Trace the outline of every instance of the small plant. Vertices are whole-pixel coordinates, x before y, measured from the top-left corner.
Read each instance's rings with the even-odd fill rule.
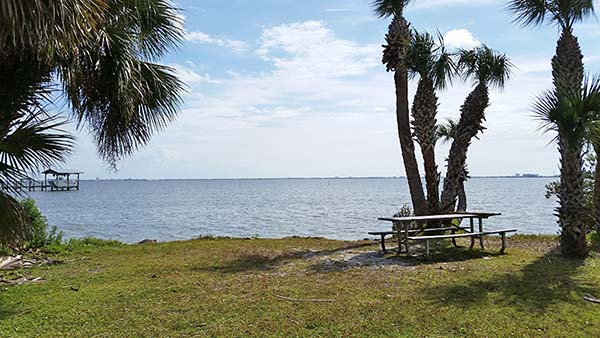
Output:
[[[20,202],[26,216],[26,219],[28,231],[26,239],[23,244],[23,248],[28,249],[40,249],[49,246],[56,246],[62,244],[63,233],[56,228],[56,226],[49,227],[46,217],[42,215],[34,200],[30,198],[28,198]]]
[[[393,215],[393,217],[409,217],[414,216],[414,214],[412,210],[408,205],[409,204],[404,203],[396,214]],[[394,221],[393,226],[393,230],[396,231],[400,230],[400,224]],[[418,226],[415,222],[411,222],[409,225],[409,229],[414,229],[418,227]]]

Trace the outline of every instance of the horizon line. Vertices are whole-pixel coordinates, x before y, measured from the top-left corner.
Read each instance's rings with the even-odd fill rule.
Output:
[[[81,179],[81,181],[161,181],[192,180],[281,180],[304,179],[337,179],[341,180],[356,179],[407,179],[407,176],[315,176],[299,177],[291,176],[289,177],[234,177],[226,178],[228,177],[214,178],[101,178],[101,177],[86,179]],[[547,175],[527,176],[505,175],[484,175],[480,176],[471,176],[471,178],[529,178],[554,178],[561,177],[558,175]]]

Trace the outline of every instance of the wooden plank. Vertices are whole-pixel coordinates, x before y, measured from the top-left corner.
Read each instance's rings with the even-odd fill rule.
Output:
[[[484,218],[490,217],[493,216],[498,216],[502,215],[502,213],[496,212],[475,211],[469,211],[467,212],[456,212],[456,214],[473,214],[481,216]]]
[[[402,222],[425,221],[446,220],[461,219],[472,218],[485,217],[481,215],[472,213],[458,213],[456,214],[450,214],[434,215],[422,216],[400,217],[385,217],[379,218],[377,219],[383,221]]]
[[[369,235],[387,235],[396,234],[400,231],[383,231],[379,232],[368,232]]]
[[[417,229],[413,229],[409,230],[409,233],[426,232],[446,231],[457,230],[455,231],[462,230],[467,230],[470,228],[464,227],[440,227],[442,228],[437,228]],[[402,231],[400,230],[396,231],[380,231],[368,232],[368,234],[373,235],[384,235],[397,234]]]
[[[479,232],[459,234],[443,235],[418,236],[409,236],[407,239],[417,241],[421,240],[442,239],[446,239],[466,237],[477,237],[487,235],[498,234],[512,232],[516,232],[516,229],[505,229],[507,230],[489,231]]]

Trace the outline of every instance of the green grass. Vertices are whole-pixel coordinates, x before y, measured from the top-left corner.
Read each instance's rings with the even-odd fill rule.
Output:
[[[22,272],[32,276],[45,278],[45,283],[11,287],[0,290],[0,337],[227,337],[358,336],[442,337],[455,336],[484,337],[600,337],[600,305],[583,301],[583,293],[589,293],[600,298],[600,259],[595,253],[585,260],[567,260],[553,254],[555,239],[548,237],[517,236],[509,239],[508,255],[495,255],[497,241],[488,242],[491,251],[459,249],[440,250],[428,260],[397,258],[391,255],[377,259],[368,266],[353,266],[352,262],[362,257],[372,257],[378,246],[365,242],[344,242],[321,239],[293,238],[275,240],[206,238],[193,241],[139,245],[126,245],[89,240],[75,242],[58,256],[65,263]],[[298,302],[279,299],[277,295],[303,299],[336,299],[333,303]],[[340,261],[340,254],[350,247],[355,257]]]

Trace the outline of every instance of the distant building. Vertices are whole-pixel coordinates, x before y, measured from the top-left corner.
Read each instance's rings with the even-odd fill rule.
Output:
[[[541,175],[534,173],[525,173],[523,174],[517,173],[513,176],[517,177],[530,178],[541,177]]]

